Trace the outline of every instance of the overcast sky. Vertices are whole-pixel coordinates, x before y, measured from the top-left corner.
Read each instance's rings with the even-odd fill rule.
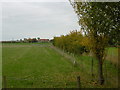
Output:
[[[70,2],[2,2],[2,40],[14,40],[18,39],[39,37],[42,38],[47,38],[51,39],[55,36],[58,36],[67,34],[72,30],[78,29],[80,28],[77,22],[78,20],[76,15],[72,7],[69,3]]]

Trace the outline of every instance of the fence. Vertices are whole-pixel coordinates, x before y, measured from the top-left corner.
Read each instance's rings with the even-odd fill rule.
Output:
[[[98,64],[97,59],[96,61],[92,54],[91,52],[89,56],[90,59],[86,62],[83,62],[85,61],[81,59],[83,58],[79,58],[82,60],[78,60],[74,54],[68,53],[60,49],[53,46],[50,47],[52,48],[59,53],[64,57],[70,61],[74,66],[76,66],[80,67],[80,69],[83,74],[84,71],[87,75],[88,73],[88,76],[91,76],[88,81],[90,81],[90,78],[93,82],[95,81],[97,83],[96,81],[98,80],[98,69],[97,71],[98,67],[97,64]],[[107,84],[111,85],[114,84],[117,88],[118,84],[117,86],[118,80],[118,75],[117,71],[118,73],[117,67],[118,69],[118,64],[115,64],[111,62],[113,61],[108,61],[112,59],[117,61],[118,57],[115,58],[113,54],[115,53],[111,52],[109,56],[108,58],[107,56],[107,60],[104,61],[103,66],[103,72],[105,81],[105,85],[109,85]],[[89,63],[89,67],[86,67],[86,63],[88,62]],[[115,70],[114,72],[112,71]]]
[[[12,80],[10,81],[15,80],[19,82],[23,81],[24,82],[28,80],[29,80],[31,79],[21,78],[11,77],[3,76],[2,85],[2,86],[4,89],[7,88],[12,88],[10,87],[9,87],[8,83],[8,79],[10,79]],[[74,88],[81,88],[81,85],[80,76],[77,76],[76,78],[76,82],[69,82],[65,83],[65,87],[68,88],[70,88],[67,86],[72,85],[69,83],[75,83],[76,85],[75,84],[76,87]],[[59,86],[60,84],[64,82],[58,82],[50,81],[52,82],[48,81],[40,81],[45,84],[46,83],[53,84],[58,83]],[[54,87],[53,85],[52,89]],[[33,84],[32,82],[31,85]],[[17,87],[19,87],[18,85]],[[37,88],[36,86],[35,88]],[[45,86],[44,88],[46,88]],[[15,86],[15,88],[16,88],[16,87]]]

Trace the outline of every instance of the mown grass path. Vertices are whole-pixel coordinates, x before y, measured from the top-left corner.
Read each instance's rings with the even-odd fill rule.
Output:
[[[7,77],[7,87],[12,88],[76,88],[77,86],[77,82],[76,77],[80,75],[81,77],[82,88],[83,87],[108,87],[106,86],[113,87],[108,85],[100,86],[91,82],[90,63],[89,57],[74,57],[80,64],[80,66],[74,66],[68,59],[70,58],[67,58],[63,55],[62,55],[57,51],[52,48],[50,44],[3,44],[2,51],[2,69],[3,73],[2,74]],[[95,68],[95,72],[97,71]],[[79,60],[83,59],[82,60],[82,61]]]
[[[73,79],[72,73],[79,71],[78,70],[78,69],[73,67],[64,57],[61,57],[61,55],[53,50],[54,49],[49,48],[49,46],[37,45],[7,45],[3,46],[3,76],[4,74],[7,78],[8,87],[45,87],[66,87],[66,83],[67,82],[71,80],[72,83],[75,83],[72,85],[68,85],[67,87],[76,87],[74,77]]]

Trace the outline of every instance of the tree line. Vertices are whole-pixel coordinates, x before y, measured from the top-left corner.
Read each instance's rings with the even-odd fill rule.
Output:
[[[81,30],[86,34],[84,35],[83,36],[81,32],[73,31],[66,35],[62,35],[59,37],[54,37],[53,44],[58,47],[68,52],[76,53],[77,54],[81,54],[87,51],[87,52],[91,51],[94,55],[98,61],[98,80],[100,85],[104,84],[105,78],[104,80],[103,72],[103,68],[102,68],[104,60],[105,60],[105,48],[109,46],[110,45],[120,45],[120,22],[119,24],[120,18],[119,14],[120,10],[120,3],[118,2],[77,2],[77,0],[69,0],[71,5],[73,6],[74,10],[78,17],[78,22],[81,27]]]
[[[88,35],[89,39],[92,44],[91,50],[96,58],[97,58],[98,62],[98,80],[101,85],[104,84],[105,78],[104,80],[103,72],[103,68],[102,68],[104,60],[105,60],[105,48],[108,47],[109,43],[113,44],[120,45],[120,15],[119,17],[120,13],[120,2],[78,2],[75,0],[69,0],[74,9],[74,10],[78,17],[78,21],[80,26],[81,26],[84,32]]]
[[[30,43],[43,42],[50,42],[50,40],[48,39],[40,39],[39,37],[37,38],[26,38],[17,40],[5,41],[0,41],[3,43]]]
[[[89,42],[88,39],[88,37],[84,35],[83,35],[81,31],[74,30],[70,32],[70,33],[66,35],[62,35],[59,37],[54,37],[53,41],[53,45],[57,47],[62,49],[67,52],[77,54],[79,55],[84,53],[84,52],[88,53],[89,51],[89,47],[87,47]]]

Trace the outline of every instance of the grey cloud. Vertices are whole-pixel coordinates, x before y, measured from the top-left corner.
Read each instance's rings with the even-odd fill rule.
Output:
[[[42,3],[44,2],[38,3],[34,2],[26,3],[18,3],[13,2],[15,3],[3,3],[3,18],[2,16],[3,20],[3,40],[9,40],[13,38],[18,39],[26,37],[35,37],[48,38],[52,38],[53,36],[57,36],[68,33],[69,31],[74,29],[78,29],[79,27],[77,23],[77,17],[74,12],[72,8],[69,3],[59,3],[61,2],[57,3]]]

